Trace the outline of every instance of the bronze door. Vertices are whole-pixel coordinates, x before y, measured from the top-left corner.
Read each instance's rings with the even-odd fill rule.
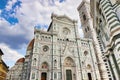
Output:
[[[66,70],[66,80],[72,80],[72,71],[70,70]]]
[[[41,80],[47,80],[47,73],[43,72],[42,74],[41,72]]]

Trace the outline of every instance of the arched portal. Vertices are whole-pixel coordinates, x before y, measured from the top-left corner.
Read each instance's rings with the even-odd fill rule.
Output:
[[[41,80],[47,80],[47,73],[46,72],[42,72],[41,75]]]
[[[67,57],[66,59],[65,57],[64,64],[64,70],[65,76],[65,80],[76,80],[76,74],[75,76],[76,72],[75,74],[76,70],[75,67],[75,63],[71,57]]]
[[[41,66],[41,80],[47,80],[47,73],[49,66],[48,68],[48,63],[47,62],[43,62]]]
[[[88,73],[88,80],[92,80],[92,78],[91,73]]]
[[[88,64],[87,67],[87,72],[88,80],[92,80],[92,78],[91,74],[92,68],[90,64]]]

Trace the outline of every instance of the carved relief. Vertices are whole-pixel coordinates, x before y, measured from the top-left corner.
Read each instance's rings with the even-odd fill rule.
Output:
[[[48,69],[48,63],[47,62],[43,62],[41,67],[43,68],[41,69]]]
[[[72,58],[68,57],[67,57],[64,62],[64,65],[68,67],[72,67],[76,65],[75,64]]]

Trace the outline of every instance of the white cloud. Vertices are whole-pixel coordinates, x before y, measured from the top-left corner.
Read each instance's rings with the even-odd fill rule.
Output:
[[[78,20],[78,25],[80,28],[80,24],[79,15],[77,9],[77,8],[81,2],[83,0],[65,0],[64,2],[60,3],[59,4],[59,0],[54,0],[54,2],[51,1],[53,0],[20,0],[22,1],[21,6],[19,9],[18,7],[14,10],[16,10],[16,14],[14,14],[14,17],[18,17],[17,18],[19,22],[20,23],[18,23],[14,25],[10,25],[5,19],[1,18],[0,19],[0,33],[2,33],[6,35],[22,35],[20,34],[24,35],[23,38],[24,36],[27,40],[31,40],[33,38],[34,30],[34,26],[38,24],[43,24],[41,25],[45,24],[49,25],[51,20],[51,13],[54,13],[60,15],[64,15],[64,14],[73,19]],[[10,60],[11,62],[15,62],[18,58],[23,57],[21,54],[14,50],[9,47],[8,45],[1,43],[0,46],[1,47],[5,54],[3,57],[4,60],[6,61]],[[8,10],[12,9],[12,5],[16,2],[16,0],[12,0],[11,3],[10,1],[6,7],[6,10]],[[83,33],[81,29],[79,29],[80,36],[83,37]],[[6,32],[8,33],[5,33]]]
[[[30,21],[34,21],[42,24],[49,24],[50,22],[50,17],[52,12],[53,12],[60,15],[66,14],[67,15],[73,19],[79,19],[78,12],[77,13],[77,8],[81,1],[82,0],[73,0],[75,1],[68,0],[64,1],[66,2],[61,3],[60,4],[58,0],[55,1],[53,5],[49,5],[52,4],[48,1],[44,0],[42,0],[42,4],[40,0],[34,0],[36,1],[30,0],[28,1],[30,2],[26,2],[25,0],[22,1],[22,6],[18,13],[23,13],[25,15],[24,18],[25,20],[27,17],[27,21],[29,19]]]
[[[22,1],[21,6],[20,8],[16,8],[17,10],[16,9],[16,14],[14,16],[18,18],[19,23],[15,24],[16,25],[11,25],[6,21],[4,19],[0,20],[1,23],[0,26],[1,29],[5,29],[2,31],[8,31],[6,32],[10,35],[19,35],[21,34],[25,36],[28,40],[32,39],[34,30],[33,30],[35,25],[40,24],[45,24],[49,25],[51,20],[51,13],[54,13],[60,15],[64,15],[64,14],[73,19],[79,20],[78,21],[78,26],[80,26],[79,14],[78,13],[77,8],[81,1],[82,0],[67,0],[61,3],[59,3],[59,0],[20,0]],[[7,10],[11,9],[13,4],[18,0],[11,0],[13,1],[9,1],[7,6],[6,7]],[[53,1],[55,2],[52,2]],[[13,27],[10,27],[11,26]]]
[[[13,64],[20,58],[24,56],[22,55],[16,51],[12,49],[7,45],[3,43],[0,43],[0,47],[2,50],[4,54],[3,56],[3,60],[7,63],[8,63],[8,67],[9,65],[10,67],[14,65]]]
[[[26,0],[22,0],[22,4],[20,9],[17,11],[16,16],[19,20],[19,25],[23,25],[25,29],[29,31],[34,30],[30,28],[34,27],[34,25],[39,24],[45,24],[49,25],[51,20],[51,13],[54,13],[60,15],[64,15],[64,14],[73,19],[78,20],[78,26],[80,26],[79,14],[78,13],[77,8],[79,5],[81,1],[82,0],[76,0],[70,1],[72,0],[66,0],[65,2],[61,3],[59,3],[59,0],[54,0],[54,3],[52,3],[52,0],[38,0],[32,1],[34,0],[29,0],[29,2]],[[33,33],[28,34],[30,35]],[[31,38],[30,36],[29,40]]]

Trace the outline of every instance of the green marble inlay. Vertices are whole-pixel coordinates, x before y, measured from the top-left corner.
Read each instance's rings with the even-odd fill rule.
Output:
[[[111,7],[110,3],[109,5],[108,5],[102,9],[104,9],[104,10],[108,8],[109,7]]]
[[[113,12],[111,12],[107,14],[106,17],[110,16],[111,15],[116,13]]]
[[[114,17],[116,17],[116,15],[112,15],[109,19],[108,17],[108,21],[112,19]]]
[[[114,25],[110,27],[110,31],[111,30],[118,25],[120,25],[119,23],[118,23],[114,24]]]
[[[110,24],[110,25],[116,21],[118,21],[118,19],[114,19],[108,23]]]
[[[107,11],[104,12],[107,13],[112,9],[110,7],[106,9]],[[109,10],[107,10],[107,9],[108,9]]]

